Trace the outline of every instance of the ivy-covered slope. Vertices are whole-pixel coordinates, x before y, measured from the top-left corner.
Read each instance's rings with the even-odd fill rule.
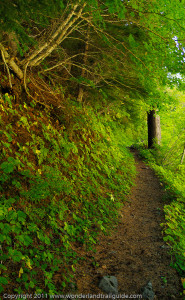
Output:
[[[116,118],[104,113],[99,114],[89,105],[82,105],[69,99],[66,102],[60,122],[52,117],[48,111],[37,105],[33,101],[28,104],[27,100],[16,101],[10,94],[6,93],[0,98],[0,130],[1,134],[0,171],[0,273],[0,293],[43,293],[56,294],[68,290],[69,283],[75,281],[75,267],[83,257],[84,251],[92,249],[100,232],[106,232],[111,229],[117,218],[118,210],[130,188],[135,174],[134,161],[125,144],[129,139],[119,126]]]

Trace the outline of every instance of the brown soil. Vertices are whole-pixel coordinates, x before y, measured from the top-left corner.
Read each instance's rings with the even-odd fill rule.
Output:
[[[169,253],[169,248],[163,240],[162,231],[160,224],[164,222],[164,217],[163,208],[165,204],[164,197],[164,192],[158,179],[152,170],[148,167],[139,159],[137,154],[135,153],[137,172],[136,183],[127,199],[128,200],[125,204],[120,213],[119,225],[114,230],[111,236],[101,236],[98,244],[96,248],[97,252],[94,254],[96,267],[90,262],[87,255],[87,259],[80,267],[79,265],[77,280],[78,293],[87,294],[98,294],[103,292],[98,287],[100,277],[107,275],[113,275],[117,277],[119,288],[119,294],[135,295],[140,293],[140,289],[150,280],[152,283],[155,294],[155,299],[163,300],[176,299],[184,299],[182,295],[182,288],[180,278],[176,271],[170,265],[172,259]]]

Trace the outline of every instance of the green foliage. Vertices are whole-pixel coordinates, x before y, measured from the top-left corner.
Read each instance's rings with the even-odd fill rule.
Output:
[[[45,0],[40,2],[34,1],[30,1],[18,0],[15,5],[11,0],[4,4],[4,1],[0,1],[1,9],[0,13],[0,17],[2,21],[0,26],[1,30],[6,31],[12,32],[13,31],[17,32],[20,38],[28,38],[29,30],[27,27],[23,30],[23,22],[28,22],[28,24],[31,24],[30,16],[32,18],[32,22],[35,21],[39,22],[42,27],[48,25],[48,17],[56,16],[59,10],[63,9],[63,1],[55,1],[55,5],[51,5],[51,1]]]
[[[185,251],[184,253],[185,245],[185,239],[184,235],[185,227],[185,207],[184,203],[181,203],[182,199],[178,199],[178,201],[175,201],[171,203],[172,204],[166,206],[164,210],[166,215],[166,219],[167,223],[165,225],[165,231],[166,237],[163,239],[168,242],[172,245],[172,249],[175,254],[176,260],[174,263],[174,265],[177,269],[182,275],[185,274]]]
[[[12,292],[26,293],[33,292],[56,294],[65,290],[75,274],[75,267],[81,258],[76,251],[76,246],[86,250],[92,250],[95,244],[99,233],[109,231],[117,219],[118,210],[130,188],[135,173],[134,160],[125,145],[129,140],[120,129],[120,122],[125,115],[121,110],[104,116],[90,106],[82,106],[69,100],[68,115],[70,110],[70,120],[68,128],[53,122],[46,112],[41,112],[28,105],[15,105],[13,99],[7,94],[5,99],[1,99],[1,123],[0,128],[2,136],[1,140],[0,189],[2,195],[0,203],[0,227],[1,231],[0,238],[0,256],[1,266],[0,289],[5,292],[7,288],[12,287]]]

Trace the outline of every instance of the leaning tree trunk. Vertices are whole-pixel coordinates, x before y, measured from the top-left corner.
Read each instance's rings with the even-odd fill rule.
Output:
[[[155,110],[152,110],[148,112],[148,121],[148,148],[153,148],[155,144],[156,144],[160,145],[161,139],[161,134],[160,121],[160,117],[157,115],[156,114]]]

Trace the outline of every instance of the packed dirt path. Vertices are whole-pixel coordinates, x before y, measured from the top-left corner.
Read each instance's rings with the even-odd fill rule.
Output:
[[[146,285],[147,281],[151,281],[156,300],[183,299],[181,282],[176,270],[170,267],[171,257],[168,253],[170,248],[164,243],[160,224],[164,222],[164,217],[163,208],[165,204],[164,193],[159,180],[152,170],[143,163],[138,157],[137,152],[134,152],[135,156],[137,172],[136,182],[130,193],[124,206],[120,212],[119,224],[113,231],[112,236],[101,236],[94,255],[94,265],[88,257],[78,269],[77,284],[78,292],[84,294],[98,294],[103,292],[98,287],[98,283],[101,277],[105,275],[112,275],[117,277],[119,293],[134,296],[131,298],[140,299],[136,295],[140,294],[141,287]]]

